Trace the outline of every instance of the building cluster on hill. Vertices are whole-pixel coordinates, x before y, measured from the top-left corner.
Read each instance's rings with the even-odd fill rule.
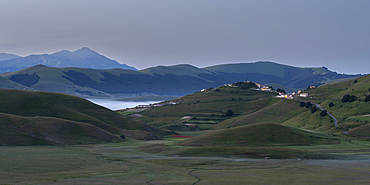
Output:
[[[152,104],[146,105],[139,105],[135,107],[137,108],[143,108],[156,107],[168,105],[174,105],[178,103],[179,102],[167,102],[163,103]]]
[[[259,83],[255,83],[258,88],[256,89],[262,91],[275,92],[280,94],[275,97],[280,98],[292,99],[297,96],[301,97],[306,98],[308,97],[308,93],[303,93],[303,91],[301,90],[296,91],[298,92],[286,93],[284,90],[280,89],[275,90],[271,87],[263,86],[263,85]],[[312,89],[316,87],[315,86],[311,86],[308,88]]]

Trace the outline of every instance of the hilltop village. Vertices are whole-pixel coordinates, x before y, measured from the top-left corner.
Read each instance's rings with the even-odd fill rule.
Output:
[[[298,92],[286,93],[284,90],[280,89],[276,89],[278,90],[273,89],[273,87],[269,86],[271,87],[264,86],[258,83],[255,83],[258,88],[256,89],[262,91],[276,92],[280,94],[275,97],[280,98],[292,99],[297,96],[305,98],[307,98],[309,94],[307,93],[305,93],[301,90],[296,91]],[[317,88],[314,86],[309,86],[308,89],[312,89]]]
[[[224,84],[223,86],[235,87],[236,88],[242,87],[246,87],[261,91],[274,92],[279,94],[274,97],[279,98],[292,99],[295,97],[300,97],[307,98],[309,94],[304,92],[302,91],[304,90],[299,90],[296,92],[288,93],[287,94],[285,90],[281,89],[274,89],[272,86],[268,87],[256,82],[246,81],[242,82],[239,82],[231,84]],[[174,105],[178,103],[179,102],[171,101],[170,102],[160,103],[145,105],[139,105],[135,107],[137,108],[143,108],[156,107],[168,105]],[[215,89],[213,88],[209,88],[207,89],[203,89],[199,92],[204,92],[208,90]],[[310,86],[306,89],[312,89],[317,88],[314,86]]]
[[[274,89],[271,85],[270,87],[262,85],[262,84],[255,82],[247,81],[243,81],[245,82],[238,82],[238,83],[242,83],[255,84],[255,90],[280,93],[276,96],[274,97],[279,98],[293,99],[293,98],[298,96],[299,97],[307,98],[309,94],[302,91],[305,91],[303,90],[299,90],[296,92],[288,93],[287,94],[285,90],[281,89]],[[235,84],[226,84],[223,86],[236,87],[240,87],[236,85],[237,83],[233,83]],[[306,89],[314,89],[317,87],[315,86],[310,86]],[[203,89],[200,91],[204,91],[207,89]]]

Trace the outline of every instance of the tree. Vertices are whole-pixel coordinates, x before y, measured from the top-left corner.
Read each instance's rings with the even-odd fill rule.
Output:
[[[355,80],[354,79],[354,83],[357,83],[359,81]]]
[[[343,103],[348,102],[351,96],[348,94],[347,94],[342,97],[342,101]]]
[[[315,113],[317,110],[318,109],[314,106],[313,106],[310,108],[311,112],[311,113]]]
[[[305,102],[300,102],[300,107],[304,107],[305,106]]]
[[[227,116],[232,116],[233,115],[233,111],[232,110],[228,110],[225,114]]]
[[[356,96],[352,95],[352,97],[351,95],[348,101],[348,102],[352,102],[356,100],[358,98]]]
[[[323,117],[327,115],[327,112],[328,111],[324,110],[320,113],[321,114],[319,115]]]
[[[370,100],[370,95],[367,95],[365,98],[365,102],[369,102]]]
[[[306,102],[305,105],[306,108],[310,108],[312,106],[311,102]]]
[[[280,92],[284,94],[286,94],[286,91],[283,89],[278,88],[278,89],[275,91]]]
[[[272,86],[268,87],[272,90],[274,90],[274,88]]]
[[[332,101],[330,104],[329,102],[329,107],[333,107],[334,105],[334,103]]]

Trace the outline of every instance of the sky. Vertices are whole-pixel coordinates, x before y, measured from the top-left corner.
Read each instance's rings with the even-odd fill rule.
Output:
[[[140,69],[161,65],[166,66],[181,64],[190,64],[200,68],[219,64],[264,61],[270,61],[300,67],[320,67],[324,66],[339,73],[356,74],[370,74],[370,0],[278,0],[121,0],[0,0],[0,53],[7,53],[25,56],[32,54],[49,54],[63,50],[73,51],[84,47],[88,47],[107,57]]]

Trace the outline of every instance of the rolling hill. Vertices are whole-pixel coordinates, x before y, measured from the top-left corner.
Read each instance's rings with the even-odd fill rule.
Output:
[[[5,56],[1,55],[0,56],[2,60],[0,63],[0,73],[8,72],[12,72],[30,67],[36,65],[43,65],[51,67],[77,67],[81,68],[104,69],[120,68],[124,69],[137,70],[133,67],[128,66],[125,64],[121,64],[114,60],[112,60],[86,47],[77,50],[72,52],[65,50],[56,53],[50,54],[35,55],[31,55],[24,57],[18,57],[14,55],[9,55]]]
[[[164,133],[147,125],[140,123],[120,115],[103,107],[94,104],[87,100],[70,95],[32,91],[14,90],[0,90],[0,103],[1,131],[0,144],[17,144],[21,145],[34,144],[67,144],[90,143],[112,142],[122,140],[119,136],[126,136],[139,139],[159,139]]]
[[[370,101],[366,101],[366,97],[370,98],[370,74],[365,76],[350,80],[341,82],[324,85],[317,88],[305,91],[312,97],[311,101],[317,103],[326,110],[338,119],[338,126],[346,128],[351,128],[357,131],[350,131],[347,133],[368,133],[370,128],[368,125],[370,122],[370,117],[366,116],[370,114]],[[343,97],[346,95],[352,96],[354,97],[353,101],[343,101]],[[301,120],[305,119],[302,116],[300,119]]]
[[[14,82],[26,88],[50,92],[61,92],[83,97],[106,97],[123,98],[153,95],[166,95],[181,96],[211,87],[215,88],[225,84],[230,84],[239,81],[255,81],[264,84],[275,84],[276,87],[284,87],[296,89],[300,88],[305,89],[310,85],[317,85],[331,80],[354,77],[354,75],[344,75],[329,71],[325,68],[300,68],[278,64],[270,62],[258,62],[254,63],[229,64],[205,68],[201,69],[190,65],[185,64],[166,67],[167,66],[158,66],[139,71],[119,69],[97,69],[75,68],[57,68],[38,65],[11,73],[1,74],[1,76],[11,81],[9,84]],[[65,51],[60,53],[55,54],[62,58],[69,53]],[[10,88],[5,85],[0,87],[5,88]]]
[[[330,144],[339,143],[335,140],[331,139],[330,140],[320,135],[281,125],[274,123],[258,123],[254,124],[246,125],[243,126],[211,132],[197,137],[186,140],[178,143],[178,145],[183,146],[229,146],[227,147],[236,146],[270,146],[293,145],[300,145],[323,144]]]
[[[251,89],[244,89],[237,86],[236,83],[230,86],[225,85],[217,88],[195,93],[173,100],[178,104],[159,107],[153,107],[139,113],[144,116],[138,119],[146,123],[171,130],[178,131],[216,130],[232,128],[260,123],[270,122],[285,126],[318,132],[336,134],[347,137],[343,132],[349,128],[348,134],[361,137],[368,137],[370,118],[370,75],[366,75],[352,80],[328,84],[317,87],[319,88],[305,90],[304,92],[309,94],[308,98],[304,98],[297,96],[292,100],[274,98],[275,93],[258,91]],[[310,102],[318,104],[338,119],[339,128],[334,125],[334,120],[314,105],[306,107],[306,102]],[[354,97],[353,101],[349,102],[344,102],[343,97],[348,96]],[[233,114],[229,115],[225,113],[230,110]],[[300,105],[303,101],[304,106]]]

